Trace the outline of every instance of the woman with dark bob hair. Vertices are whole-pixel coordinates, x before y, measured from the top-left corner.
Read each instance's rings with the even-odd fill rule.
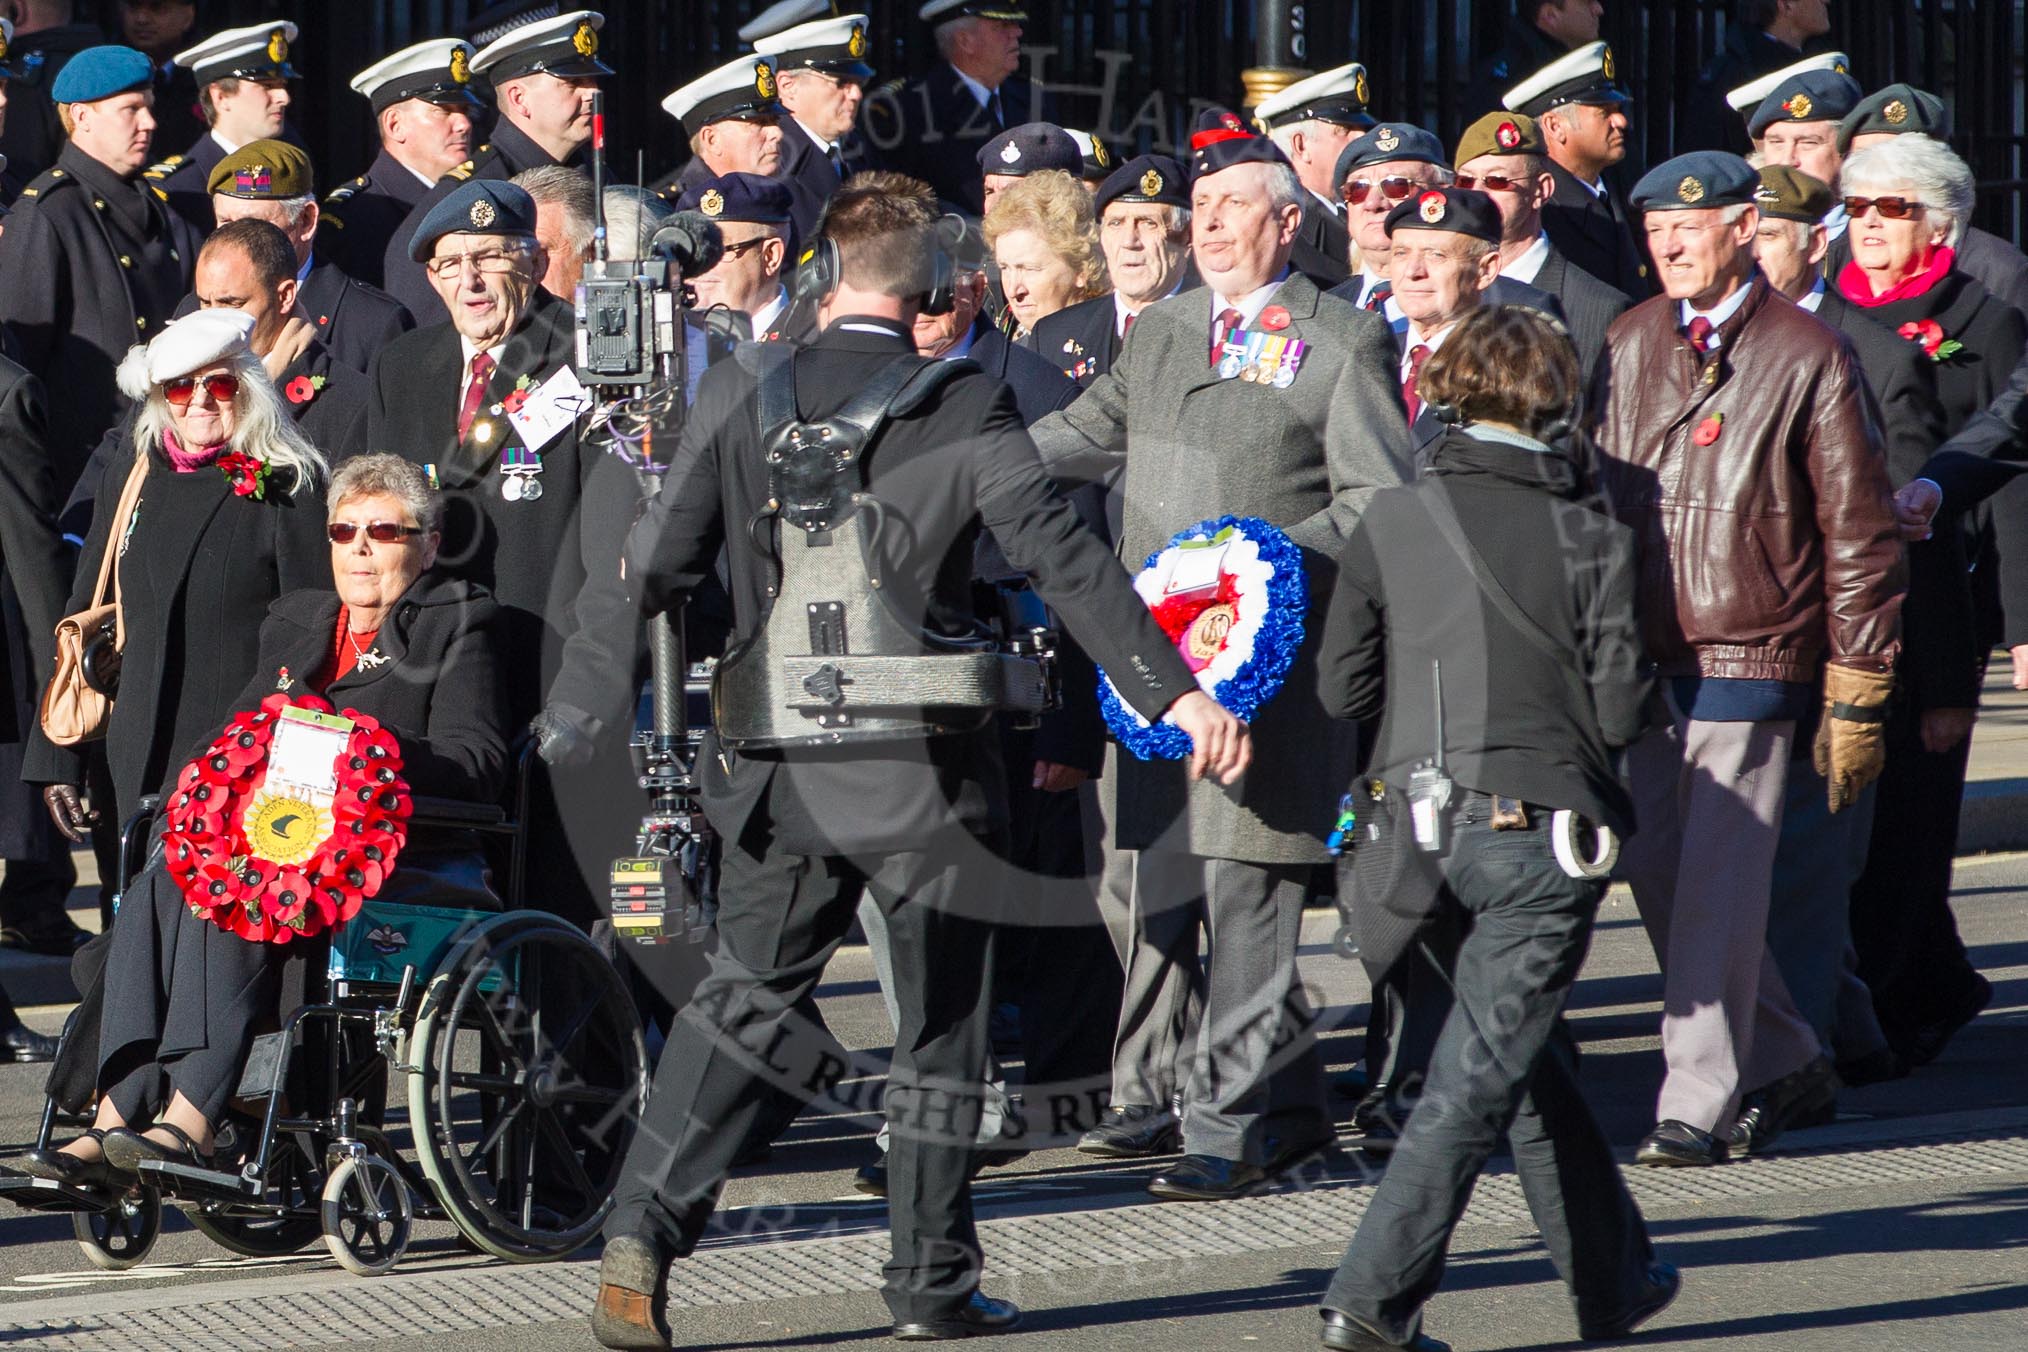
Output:
[[[1642,734],[1647,695],[1633,610],[1634,539],[1591,498],[1569,435],[1581,380],[1568,337],[1533,311],[1504,306],[1467,316],[1419,374],[1418,391],[1452,420],[1420,481],[1376,493],[1345,547],[1319,647],[1321,698],[1337,717],[1381,720],[1367,778],[1355,796],[1354,862],[1364,958],[1406,957],[1425,920],[1462,932],[1451,975],[1456,996],[1437,1041],[1423,1090],[1322,1304],[1326,1347],[1420,1346],[1421,1304],[1440,1282],[1451,1231],[1491,1150],[1506,1136],[1537,1226],[1574,1299],[1581,1337],[1617,1340],[1670,1301],[1679,1283],[1674,1269],[1654,1259],[1644,1223],[1575,1078],[1574,1044],[1561,1017],[1607,886],[1607,833],[1631,833],[1631,806],[1615,772],[1614,752]],[[1432,760],[1450,780],[1441,794],[1429,783]]]
[[[321,695],[337,709],[371,715],[398,740],[406,778],[414,794],[482,802],[499,800],[507,764],[504,710],[494,632],[499,609],[482,589],[430,573],[440,542],[441,499],[418,466],[385,453],[349,460],[339,469],[328,490],[328,585],[288,592],[268,608],[251,677],[227,711],[253,710],[272,692]],[[8,1162],[18,1171],[74,1183],[122,1182],[146,1159],[210,1164],[210,1144],[257,1032],[277,1014],[283,966],[306,945],[250,942],[193,913],[164,863],[158,821],[155,850],[119,908],[96,986],[103,999],[94,1039],[74,1028],[58,1064],[57,1080],[74,1057],[92,1058],[98,1105],[93,1127],[71,1143]],[[203,752],[226,721],[200,730],[169,768],[165,796],[184,762]],[[389,879],[390,887],[416,863],[405,850]]]

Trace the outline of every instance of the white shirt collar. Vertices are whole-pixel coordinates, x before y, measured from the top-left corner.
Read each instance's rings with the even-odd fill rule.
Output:
[[[1602,180],[1596,183],[1591,183],[1577,178],[1573,173],[1572,177],[1595,198],[1601,198],[1605,196],[1606,190]]]
[[[1321,194],[1317,193],[1312,189],[1306,189],[1335,217],[1341,217],[1342,203],[1335,202]]]
[[[235,153],[241,146],[224,138],[214,129],[209,130],[207,134],[228,155]]]
[[[1511,264],[1502,268],[1499,275],[1524,283],[1533,284],[1550,251],[1550,241],[1544,232],[1530,245],[1529,249]]]
[[[1241,297],[1225,298],[1209,287],[1211,301],[1210,316],[1213,323],[1224,309],[1230,308],[1238,310],[1242,317],[1242,327],[1251,328],[1267,305],[1273,294],[1290,274],[1290,269],[1285,265],[1279,274],[1265,285]]]
[[[1139,311],[1130,311],[1121,293],[1116,290],[1111,294],[1114,301],[1114,324],[1115,336],[1124,337],[1127,319],[1130,313],[1138,316]],[[1181,276],[1169,292],[1159,299],[1165,300],[1180,294],[1182,289]],[[1148,307],[1142,306],[1143,311]]]
[[[1426,346],[1432,356],[1440,348],[1450,332],[1455,331],[1458,322],[1453,321],[1433,337],[1421,336],[1416,333],[1412,321],[1404,337],[1399,363],[1400,374],[1405,381],[1411,369],[1411,353],[1417,345]]]
[[[1744,281],[1732,294],[1708,311],[1695,311],[1688,300],[1679,302],[1679,327],[1687,328],[1692,318],[1700,314],[1711,322],[1714,331],[1707,342],[1714,348],[1720,345],[1718,329],[1739,311],[1751,289],[1750,281]]]
[[[1826,290],[1826,284],[1821,274],[1815,280],[1812,290],[1805,296],[1796,302],[1799,307],[1812,313],[1817,313]]]
[[[828,157],[834,148],[836,144],[819,136],[806,125],[791,116],[790,121],[806,135],[822,154]]]
[[[971,95],[982,109],[989,106],[994,92],[982,83],[953,65],[952,69],[963,86],[970,91]]]
[[[753,336],[757,340],[763,338],[789,306],[786,288],[778,287],[775,296],[751,314]]]

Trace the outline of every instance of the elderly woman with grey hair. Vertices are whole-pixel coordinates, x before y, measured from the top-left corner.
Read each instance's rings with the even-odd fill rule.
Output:
[[[1852,892],[1852,933],[1859,967],[1890,1045],[1905,1065],[1926,1064],[1989,1000],[1992,987],[1969,962],[1949,906],[1950,869],[1979,682],[1987,653],[2003,639],[2013,650],[2018,685],[2028,673],[2028,504],[2002,494],[1968,535],[1975,616],[1961,651],[1967,707],[1916,712],[1907,698],[1898,700],[1886,730],[1888,758],[1876,791],[1868,861]],[[1972,171],[1949,147],[1926,136],[1903,135],[1853,154],[1840,173],[1853,260],[1835,278],[1841,293],[1864,313],[1922,349],[1945,412],[1944,436],[1953,435],[1999,394],[2028,342],[2023,316],[1956,267],[1955,250],[1969,226],[1975,194]],[[1939,522],[1938,534],[1958,531],[1959,522]]]
[[[227,712],[254,710],[271,691],[320,695],[341,711],[373,716],[399,743],[405,777],[415,795],[497,802],[507,777],[506,720],[495,632],[499,609],[481,587],[432,575],[442,517],[438,493],[419,466],[382,453],[349,460],[336,474],[329,489],[327,582],[277,597],[259,627],[259,654]],[[314,940],[284,945],[250,942],[194,914],[163,861],[158,824],[155,850],[124,898],[109,935],[81,949],[78,975],[88,997],[52,1078],[53,1095],[70,1107],[97,1096],[94,1126],[72,1142],[7,1161],[18,1171],[77,1184],[127,1186],[142,1160],[211,1164],[213,1139],[257,1031],[284,1009],[285,974],[293,958],[317,964]],[[434,840],[417,832],[375,899],[483,905],[485,886],[474,840],[462,833]],[[227,716],[198,731],[168,774],[204,750]]]
[[[323,457],[289,417],[282,398],[249,346],[253,317],[234,309],[214,309],[176,320],[145,346],[132,349],[118,371],[122,391],[139,404],[127,445],[107,460],[68,609],[72,614],[91,606],[101,562],[111,550],[125,636],[118,663],[118,691],[103,738],[108,779],[94,782],[86,807],[83,746],[55,744],[38,728],[25,751],[22,778],[39,785],[59,830],[80,843],[94,820],[116,822],[173,770],[170,758],[200,736],[215,733],[254,666],[260,617],[277,595],[328,577],[321,558]],[[122,516],[118,510],[130,476],[139,478],[138,503]]]

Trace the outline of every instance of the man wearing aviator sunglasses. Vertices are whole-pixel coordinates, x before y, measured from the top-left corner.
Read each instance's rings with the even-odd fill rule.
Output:
[[[1578,354],[1581,374],[1587,379],[1603,349],[1609,324],[1633,303],[1628,296],[1577,267],[1552,243],[1543,228],[1542,211],[1556,186],[1538,122],[1519,113],[1494,112],[1478,120],[1461,137],[1456,150],[1456,187],[1484,191],[1498,208],[1502,227],[1499,272],[1502,279],[1531,285],[1557,298]]]
[[[1400,319],[1400,311],[1389,303],[1388,262],[1391,248],[1385,224],[1389,211],[1422,189],[1443,186],[1449,177],[1442,143],[1431,133],[1407,123],[1383,123],[1349,143],[1341,153],[1334,170],[1334,181],[1346,208],[1346,221],[1354,252],[1350,261],[1359,288],[1355,303],[1368,310],[1385,311],[1391,322]]]

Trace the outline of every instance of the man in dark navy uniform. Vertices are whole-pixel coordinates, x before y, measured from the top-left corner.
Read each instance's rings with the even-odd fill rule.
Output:
[[[0,79],[7,79],[5,124],[0,126],[0,152],[7,159],[6,184],[9,200],[25,183],[53,164],[65,138],[48,93],[51,82],[71,56],[86,47],[102,44],[105,39],[94,25],[73,23],[70,0],[42,0],[13,6],[13,18],[4,26],[5,50],[0,52]]]
[[[366,171],[334,189],[322,201],[316,251],[361,282],[380,287],[384,278],[384,256],[389,242],[410,211],[445,175],[471,158],[476,120],[483,106],[471,87],[471,63],[476,50],[460,39],[433,39],[398,51],[355,75],[349,87],[371,101],[380,138],[380,151]]]
[[[1099,220],[1100,240],[1114,288],[1112,293],[1069,306],[1037,321],[1032,337],[1035,350],[1076,382],[1087,387],[1110,368],[1134,320],[1146,306],[1198,283],[1189,258],[1190,218],[1187,182],[1182,166],[1168,156],[1148,155],[1131,159],[1107,177],[1094,198]]]
[[[414,326],[414,319],[400,303],[384,292],[352,278],[334,264],[313,255],[319,215],[309,157],[298,148],[278,140],[255,141],[219,161],[209,179],[213,211],[219,223],[248,218],[264,220],[282,230],[295,250],[300,288],[298,303],[320,339],[337,361],[363,374],[379,350]]]
[[[866,134],[873,151],[891,166],[929,183],[939,198],[973,216],[984,214],[983,190],[972,164],[980,149],[998,134],[1042,117],[1039,96],[1027,80],[1018,75],[1022,29],[1029,20],[1022,0],[926,0],[917,16],[932,23],[941,60],[926,76],[903,87],[886,87],[868,94],[864,116]]]
[[[755,52],[774,60],[779,102],[788,114],[781,121],[781,160],[774,174],[791,188],[796,233],[803,239],[813,238],[821,209],[847,176],[871,165],[855,131],[866,85],[876,72],[865,60],[869,47],[867,20],[859,14],[802,24],[754,39]],[[822,0],[810,0],[816,10],[829,12]]]
[[[221,159],[251,141],[281,136],[290,102],[289,81],[298,77],[288,58],[298,31],[294,23],[278,21],[228,30],[176,55],[175,64],[192,71],[209,128],[182,153],[169,156],[146,170],[147,177],[168,195],[169,204],[203,234],[214,225],[208,186],[212,171]]]
[[[49,395],[49,444],[60,496],[67,495],[93,448],[124,407],[115,382],[115,368],[130,346],[152,337],[188,290],[198,244],[196,233],[141,178],[155,124],[150,108],[153,71],[146,57],[131,48],[104,46],[83,51],[66,66],[50,92],[70,128],[70,140],[54,165],[25,188],[0,235],[0,316],[19,342],[22,364],[43,379]]]
[[[1653,293],[1644,251],[1637,241],[1626,205],[1604,174],[1626,157],[1629,95],[1616,83],[1615,57],[1609,45],[1601,41],[1588,44],[1521,80],[1503,95],[1506,108],[1538,120],[1556,187],[1543,210],[1543,226],[1552,244],[1577,266],[1630,297],[1642,299]]]
[[[675,202],[709,178],[735,172],[775,177],[782,163],[785,109],[779,104],[773,58],[757,55],[736,58],[686,83],[662,99],[662,109],[683,126],[692,155],[679,171],[652,186],[666,201]]]
[[[520,25],[485,46],[470,61],[470,72],[492,80],[498,115],[490,143],[481,146],[471,159],[455,167],[415,205],[390,238],[383,255],[383,286],[423,325],[445,318],[444,306],[420,263],[411,257],[410,242],[421,222],[435,206],[464,183],[474,180],[506,180],[526,170],[548,164],[577,164],[592,135],[591,109],[599,78],[614,72],[598,57],[603,16],[594,10],[579,10]]]
[[[1369,89],[1366,68],[1356,62],[1299,81],[1260,101],[1255,110],[1256,119],[1295,169],[1305,191],[1303,224],[1290,260],[1294,267],[1333,286],[1350,277],[1350,240],[1334,170],[1346,145],[1377,124],[1367,111]]]
[[[1474,117],[1499,108],[1498,94],[1528,72],[1542,68],[1565,53],[1599,38],[1603,7],[1599,0],[1519,0],[1514,14],[1508,18],[1503,44],[1476,63],[1465,97],[1466,112]]]

